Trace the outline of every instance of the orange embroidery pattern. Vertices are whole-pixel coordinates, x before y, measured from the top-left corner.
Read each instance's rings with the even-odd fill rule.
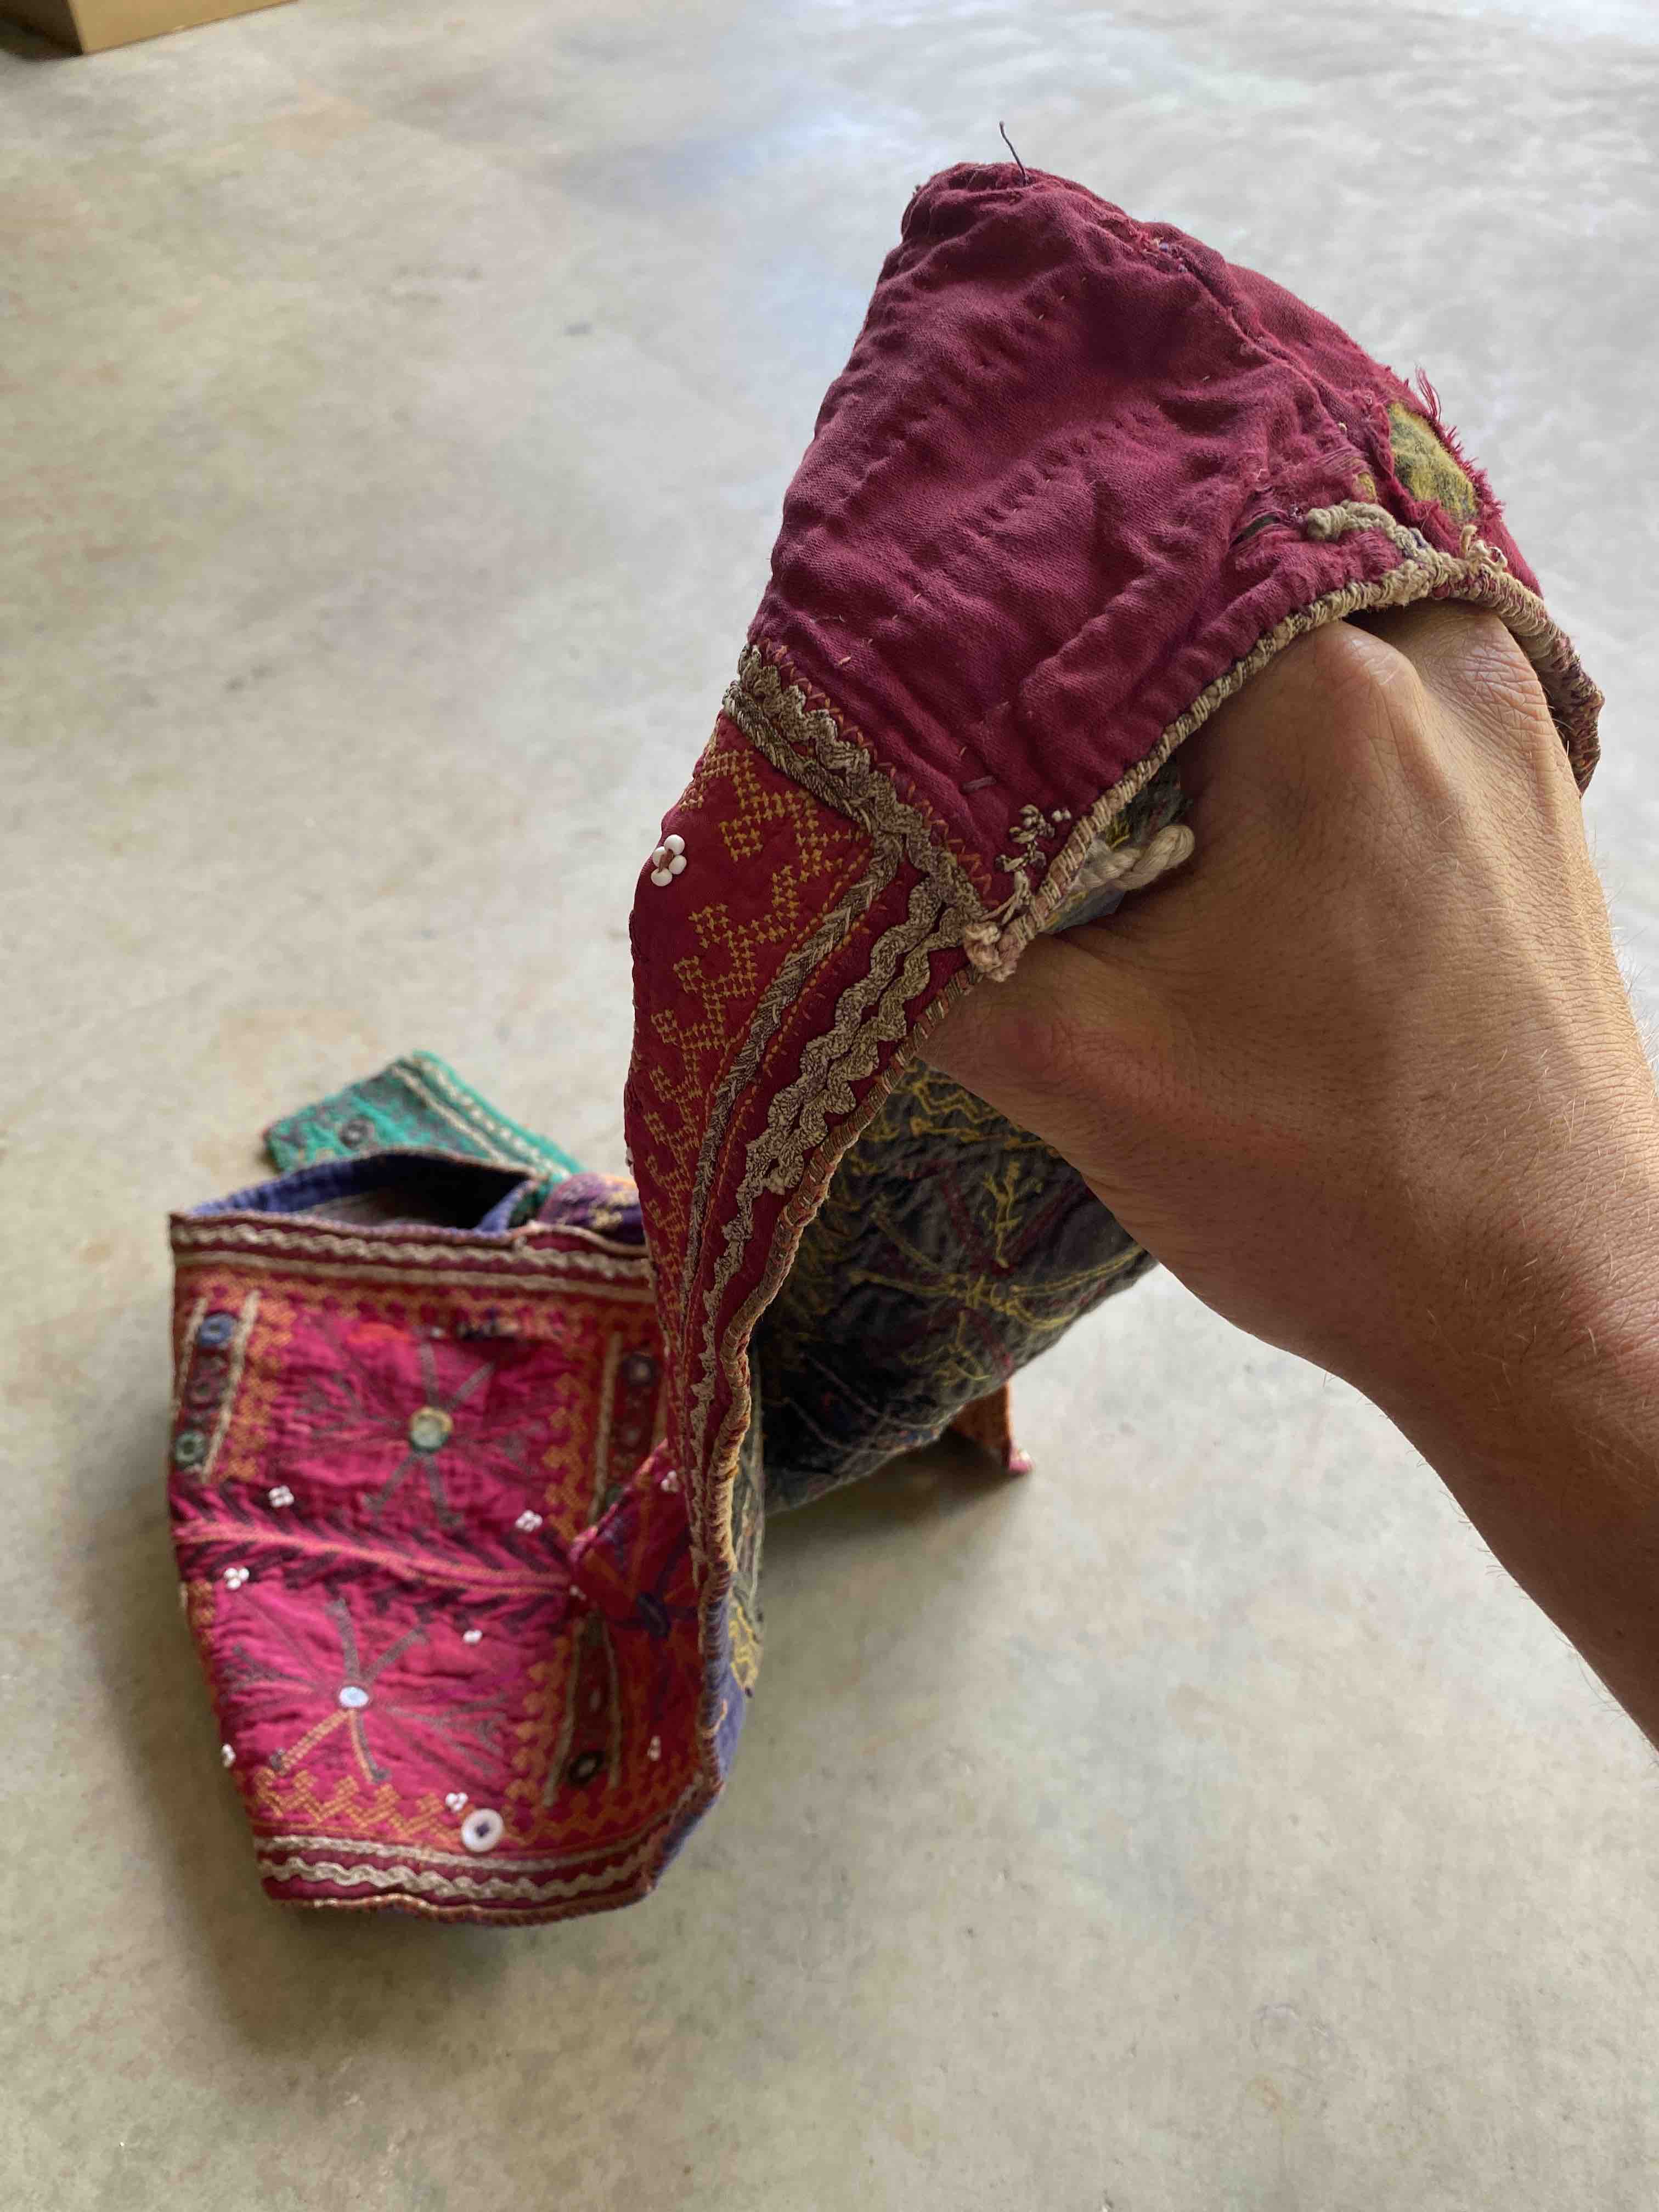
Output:
[[[678,1310],[667,1280],[685,1243],[700,1153],[708,1134],[708,1107],[745,1032],[753,1006],[793,947],[813,928],[866,864],[870,842],[855,824],[836,815],[766,761],[723,714],[671,820],[694,854],[715,838],[750,877],[756,894],[740,907],[723,896],[696,903],[694,872],[675,883],[688,894],[661,953],[667,969],[650,1018],[655,1049],[647,1060],[636,1046],[630,1077],[640,1102],[640,1129],[649,1140],[648,1152],[635,1143],[634,1173],[652,1189],[659,1291],[665,1307]]]

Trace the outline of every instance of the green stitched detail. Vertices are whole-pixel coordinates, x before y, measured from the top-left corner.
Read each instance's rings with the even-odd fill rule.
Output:
[[[275,1122],[265,1131],[265,1150],[278,1173],[326,1160],[348,1158],[390,1149],[435,1150],[537,1172],[541,1184],[514,1212],[524,1218],[537,1211],[548,1187],[580,1170],[580,1164],[553,1142],[520,1126],[494,1107],[435,1054],[419,1050],[394,1061],[383,1070]]]
[[[1415,499],[1435,501],[1460,523],[1478,520],[1478,500],[1472,482],[1425,419],[1396,402],[1389,406],[1392,460],[1396,477]]]

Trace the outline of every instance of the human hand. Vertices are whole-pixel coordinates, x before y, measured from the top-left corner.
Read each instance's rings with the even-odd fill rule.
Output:
[[[1659,1102],[1614,955],[1606,906],[1586,843],[1579,794],[1531,665],[1498,617],[1459,603],[1428,603],[1334,623],[1296,641],[1188,739],[1178,758],[1197,848],[1191,860],[1099,922],[1032,942],[1011,981],[975,985],[921,1046],[922,1057],[1054,1146],[1136,1238],[1212,1309],[1267,1342],[1309,1358],[1382,1399],[1451,1358],[1484,1358],[1594,1327],[1602,1310],[1583,1267],[1596,1249],[1594,1216],[1655,1183]]]

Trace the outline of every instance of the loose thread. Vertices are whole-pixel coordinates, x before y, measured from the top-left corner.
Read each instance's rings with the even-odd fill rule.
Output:
[[[1009,138],[1004,125],[1000,122],[999,130],[1003,140],[1020,172],[1022,183],[1029,182],[1029,173]]]

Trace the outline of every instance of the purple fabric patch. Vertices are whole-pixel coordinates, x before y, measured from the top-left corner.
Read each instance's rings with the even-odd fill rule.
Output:
[[[551,1227],[584,1229],[621,1243],[643,1246],[644,1239],[642,1217],[635,1188],[631,1180],[595,1171],[584,1171],[568,1177],[555,1186],[536,1218]]]

